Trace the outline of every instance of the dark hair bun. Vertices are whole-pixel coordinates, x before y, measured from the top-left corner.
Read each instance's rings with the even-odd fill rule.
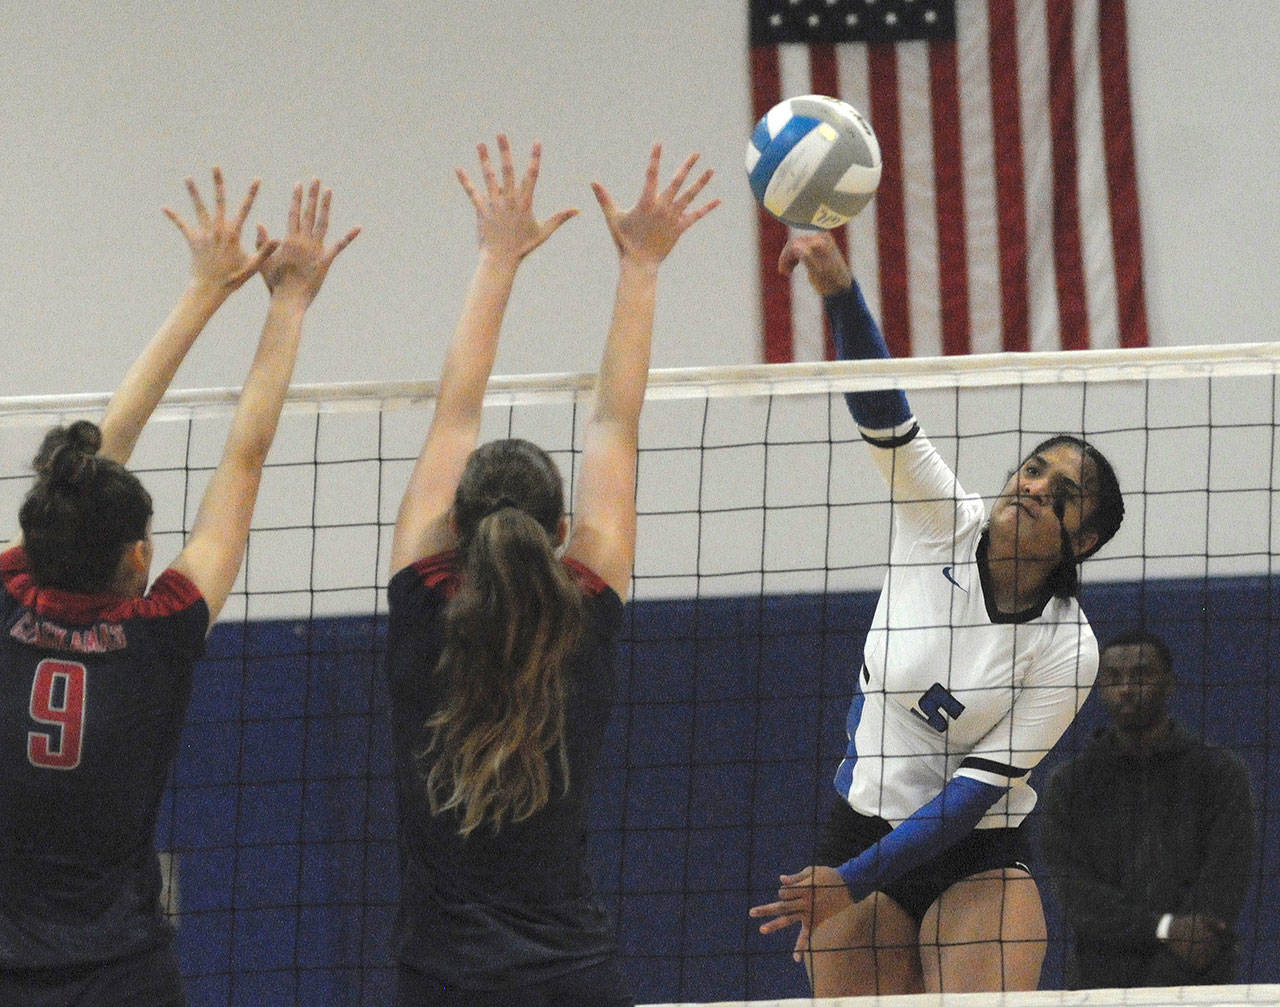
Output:
[[[55,427],[47,433],[33,461],[33,465],[40,478],[59,483],[76,484],[91,476],[97,467],[93,460],[102,443],[101,432],[97,425],[89,421],[81,420],[64,427]]]

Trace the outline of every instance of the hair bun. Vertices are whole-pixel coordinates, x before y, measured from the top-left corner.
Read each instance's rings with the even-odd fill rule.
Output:
[[[80,420],[66,426],[55,427],[47,433],[33,461],[33,466],[41,478],[74,484],[95,470],[96,466],[92,461],[101,445],[102,437],[99,427],[90,421]]]

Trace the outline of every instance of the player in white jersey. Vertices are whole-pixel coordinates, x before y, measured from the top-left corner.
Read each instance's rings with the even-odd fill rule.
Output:
[[[849,746],[834,778],[838,797],[814,866],[781,878],[778,901],[751,909],[765,934],[800,923],[794,957],[806,963],[816,996],[1036,989],[1046,946],[1044,915],[1035,883],[1026,867],[1021,824],[1036,802],[1026,776],[1067,729],[1091,689],[1099,662],[1095,638],[1075,598],[1078,564],[1115,535],[1125,510],[1114,472],[1101,452],[1077,438],[1062,434],[1038,445],[1010,478],[988,513],[979,496],[967,493],[919,428],[900,390],[847,395],[851,411],[890,489],[894,519],[889,567],[868,637],[848,722]],[[779,269],[788,274],[801,262],[825,302],[843,358],[888,356],[886,346],[830,233],[794,238],[784,250]]]

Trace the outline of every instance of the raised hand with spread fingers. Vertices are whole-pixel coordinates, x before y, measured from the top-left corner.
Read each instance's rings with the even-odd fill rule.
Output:
[[[190,248],[191,281],[164,322],[131,367],[113,395],[100,424],[102,439],[99,455],[125,465],[143,429],[199,334],[223,302],[259,269],[276,244],[262,244],[251,254],[241,247],[241,232],[258,191],[259,181],[253,179],[235,217],[227,217],[225,184],[220,168],[213,167],[215,209],[211,215],[194,180],[189,177],[185,183],[193,204],[194,219],[190,222],[166,205],[162,212],[175,224]]]

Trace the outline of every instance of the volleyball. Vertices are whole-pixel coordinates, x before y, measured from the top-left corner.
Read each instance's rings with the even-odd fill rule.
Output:
[[[787,99],[774,106],[756,125],[746,149],[746,167],[752,192],[761,206],[784,223],[807,229],[831,229],[842,225],[865,207],[876,191],[881,177],[881,151],[869,122],[848,103],[823,95],[805,95]]]

